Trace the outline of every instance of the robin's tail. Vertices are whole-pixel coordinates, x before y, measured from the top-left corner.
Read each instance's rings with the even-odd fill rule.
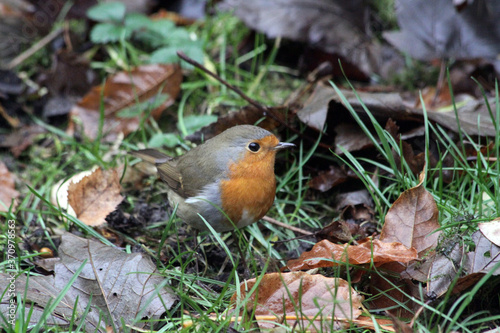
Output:
[[[167,155],[160,152],[154,149],[144,149],[142,150],[132,151],[128,153],[143,160],[149,163],[157,165],[158,164],[164,163],[171,160],[172,158]]]

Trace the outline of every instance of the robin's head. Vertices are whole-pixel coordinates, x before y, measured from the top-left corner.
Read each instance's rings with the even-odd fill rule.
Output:
[[[247,167],[258,163],[262,167],[268,164],[273,168],[276,153],[278,150],[295,146],[294,144],[280,142],[276,136],[270,132],[260,127],[249,125],[241,125],[230,128],[206,143],[217,147],[218,154],[217,158],[225,159],[235,163],[243,163],[242,167]]]

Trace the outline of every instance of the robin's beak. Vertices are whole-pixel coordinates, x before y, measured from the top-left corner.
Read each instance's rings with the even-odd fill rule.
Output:
[[[274,150],[279,150],[291,148],[295,147],[296,145],[292,143],[280,142],[274,147]]]

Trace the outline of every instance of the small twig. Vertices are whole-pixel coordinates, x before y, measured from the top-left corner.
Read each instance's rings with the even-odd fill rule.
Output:
[[[304,235],[309,236],[314,235],[314,233],[307,231],[303,229],[292,226],[289,225],[272,218],[268,216],[263,216],[262,219],[275,225],[280,227],[288,229],[295,232],[300,233]]]
[[[249,103],[257,108],[262,111],[267,112],[269,111],[264,107],[259,103],[245,94],[241,90],[220,77],[220,76],[214,73],[201,64],[194,60],[188,57],[185,53],[181,51],[177,51],[177,55],[182,59],[188,63],[202,70],[207,74],[223,84],[232,90]]]
[[[198,62],[190,58],[184,53],[181,51],[177,51],[177,55],[183,60],[187,62],[195,67],[200,69],[207,74],[220,82],[236,93],[242,98],[255,107],[264,113],[264,115],[269,115],[273,119],[286,127],[291,131],[300,136],[312,142],[316,142],[316,140],[303,134],[301,132],[284,121],[270,108],[263,106],[259,103],[253,99],[249,97],[238,88],[232,85],[218,75],[212,72],[204,66]],[[327,149],[333,148],[331,146],[323,143],[319,141],[318,146]]]
[[[7,69],[13,69],[22,63],[57,37],[60,34],[64,31],[64,27],[60,27],[47,35],[40,40],[18,56],[16,57],[7,65]]]

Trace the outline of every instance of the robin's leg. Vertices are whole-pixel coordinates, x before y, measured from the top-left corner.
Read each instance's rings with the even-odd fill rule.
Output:
[[[249,279],[251,275],[250,272],[249,268],[246,262],[246,256],[240,244],[240,237],[244,237],[242,233],[243,232],[237,232],[233,230],[234,231],[231,231],[233,239],[235,240],[238,250],[240,257],[241,264],[243,265],[244,271],[244,279]],[[237,272],[237,266],[235,269],[236,269]]]
[[[194,235],[193,248],[195,259],[195,267],[197,277],[199,274],[199,262],[198,264],[199,259],[198,252],[197,252],[199,244],[198,243],[197,236],[198,238],[198,230],[196,229],[194,229]]]

